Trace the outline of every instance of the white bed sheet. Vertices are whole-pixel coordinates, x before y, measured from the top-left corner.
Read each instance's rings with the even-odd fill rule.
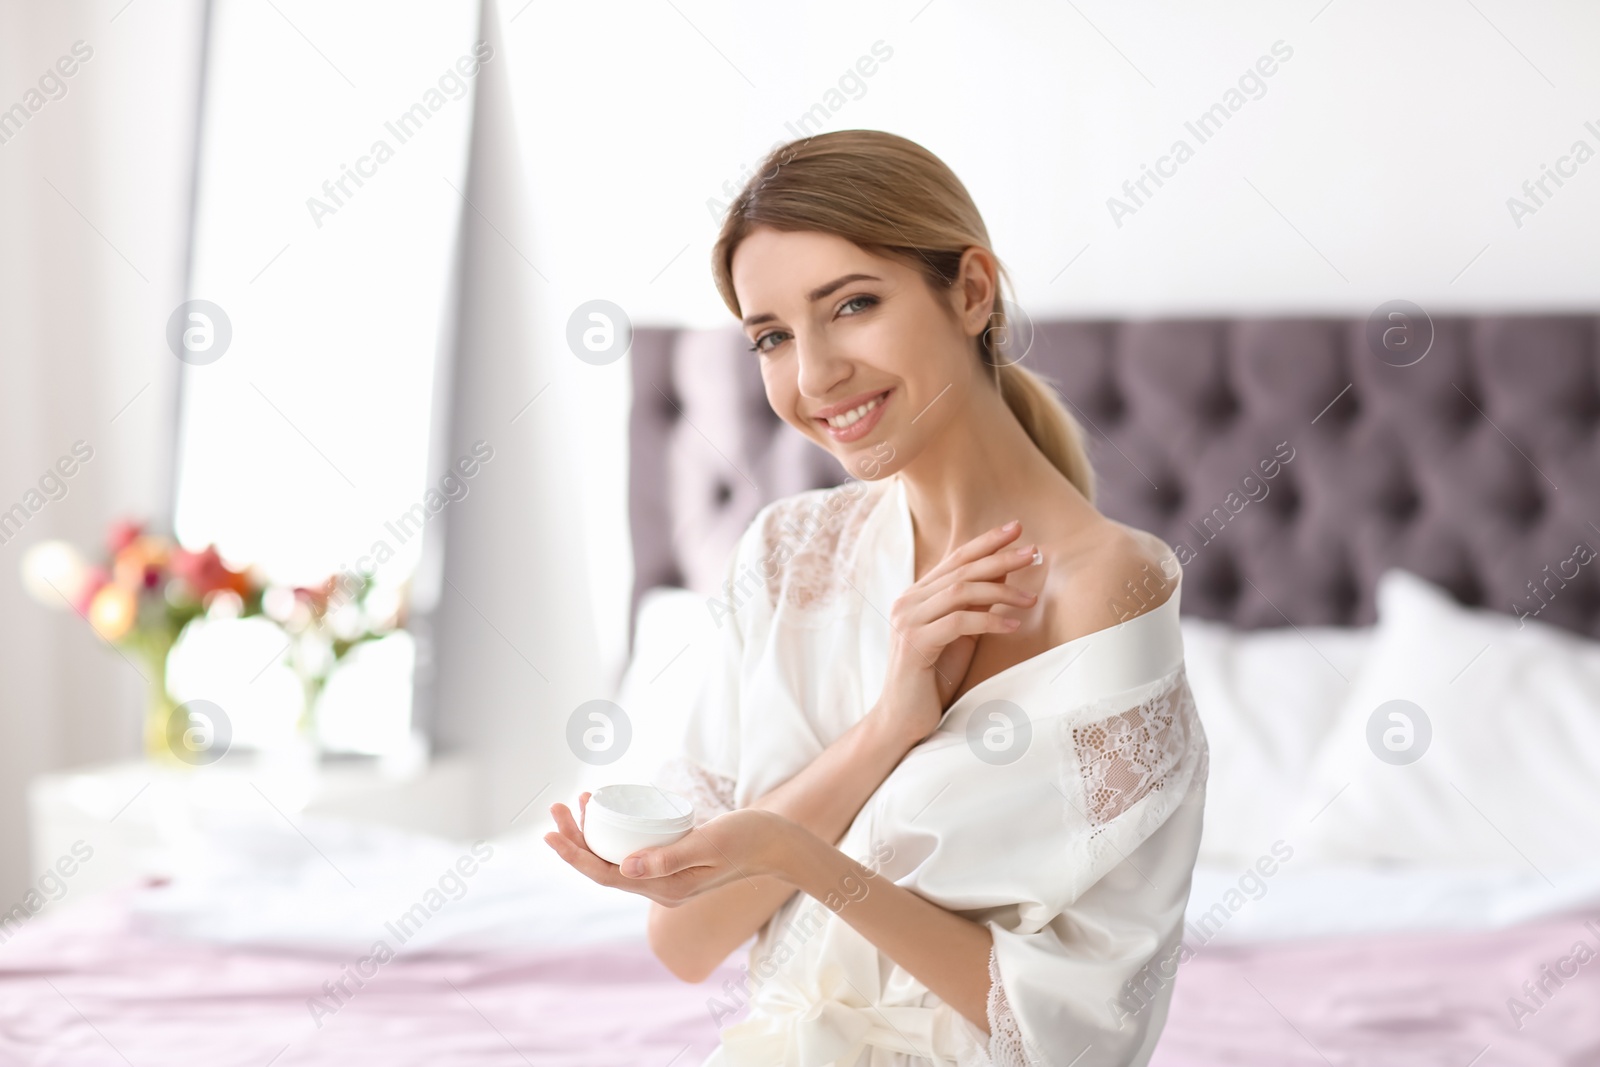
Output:
[[[300,822],[311,844],[280,823],[219,826],[207,848],[212,861],[207,868],[132,894],[133,911],[147,927],[178,938],[349,955],[365,954],[390,923],[422,898],[471,846],[384,828],[307,819]],[[1188,911],[1192,946],[1396,931],[1495,928],[1600,901],[1600,868],[1562,872],[1554,887],[1536,875],[1494,870],[1309,865],[1299,869],[1291,857],[1266,878],[1253,866],[1200,864],[1195,871]],[[562,863],[541,840],[543,827],[490,843],[494,853],[467,879],[460,899],[449,899],[407,940],[406,951],[508,951],[643,939],[647,902],[638,896],[595,886]]]
[[[406,951],[481,951],[631,940],[643,937],[648,902],[641,897],[600,887],[571,869],[542,841],[549,820],[528,815],[529,829],[489,842],[490,858],[480,861],[470,845],[373,825],[303,817],[298,822],[304,838],[281,822],[256,821],[208,827],[200,847],[206,858],[164,885],[141,888],[130,897],[133,912],[147,928],[176,937],[214,942],[363,955],[379,937],[395,943],[385,927],[419,904],[427,911],[420,925],[407,926]],[[463,877],[457,863],[468,856],[475,873]]]
[[[1546,877],[1525,868],[1327,862],[1306,851],[1292,856],[1299,830],[1286,822],[1369,650],[1373,629],[1314,628],[1243,632],[1206,620],[1184,619],[1186,661],[1213,752],[1206,835],[1187,910],[1192,944],[1235,943],[1412,930],[1483,930],[1537,918],[1600,901],[1600,856]],[[221,814],[196,846],[197,861],[170,884],[136,892],[132,904],[142,921],[175,937],[355,954],[365,952],[388,923],[420,901],[471,846],[386,828],[304,819],[305,839],[279,821],[230,822]],[[446,899],[408,942],[408,950],[512,950],[643,938],[646,900],[593,885],[561,862],[541,840],[549,821],[541,810],[528,812],[517,834],[492,842],[494,853],[465,883],[459,899]],[[617,780],[646,780],[675,747],[718,637],[702,598],[685,590],[660,589],[645,597],[632,660],[615,696],[633,722],[634,743],[622,761],[586,770],[579,789]]]

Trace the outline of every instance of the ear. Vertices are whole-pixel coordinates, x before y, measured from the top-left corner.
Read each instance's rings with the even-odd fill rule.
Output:
[[[977,337],[991,326],[990,318],[998,289],[998,264],[993,255],[983,247],[971,246],[964,251],[958,267],[956,283],[953,287],[956,295],[958,313],[969,336]]]

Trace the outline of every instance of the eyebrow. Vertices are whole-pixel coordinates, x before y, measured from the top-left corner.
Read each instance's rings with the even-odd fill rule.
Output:
[[[877,277],[859,273],[854,273],[843,276],[816,288],[806,294],[807,302],[815,302],[825,298],[840,288],[852,282],[864,280],[869,281],[880,281]],[[778,317],[770,312],[745,317],[742,324],[747,327],[774,320]]]

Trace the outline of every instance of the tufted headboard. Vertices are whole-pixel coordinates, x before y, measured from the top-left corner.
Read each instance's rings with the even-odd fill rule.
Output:
[[[1038,322],[1024,363],[1053,381],[1090,436],[1100,509],[1121,522],[1152,531],[1178,550],[1187,578],[1182,611],[1242,627],[1373,623],[1375,580],[1386,567],[1401,566],[1450,589],[1462,603],[1536,617],[1600,639],[1600,560],[1582,562],[1600,550],[1600,316],[1435,317],[1431,347],[1408,367],[1370,341],[1367,320],[1277,319]],[[677,585],[712,593],[734,541],[763,503],[803,489],[837,484],[845,474],[832,458],[781,422],[766,402],[757,364],[737,327],[709,331],[638,328],[632,344],[631,522],[636,570],[633,607],[652,585]]]

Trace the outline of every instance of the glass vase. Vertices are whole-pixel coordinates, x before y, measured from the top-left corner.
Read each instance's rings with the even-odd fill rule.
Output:
[[[153,655],[146,660],[148,681],[143,730],[143,748],[146,759],[165,766],[179,767],[188,765],[174,753],[170,740],[174,727],[173,716],[179,713],[179,706],[168,692],[165,657]],[[186,724],[176,724],[180,737]]]

